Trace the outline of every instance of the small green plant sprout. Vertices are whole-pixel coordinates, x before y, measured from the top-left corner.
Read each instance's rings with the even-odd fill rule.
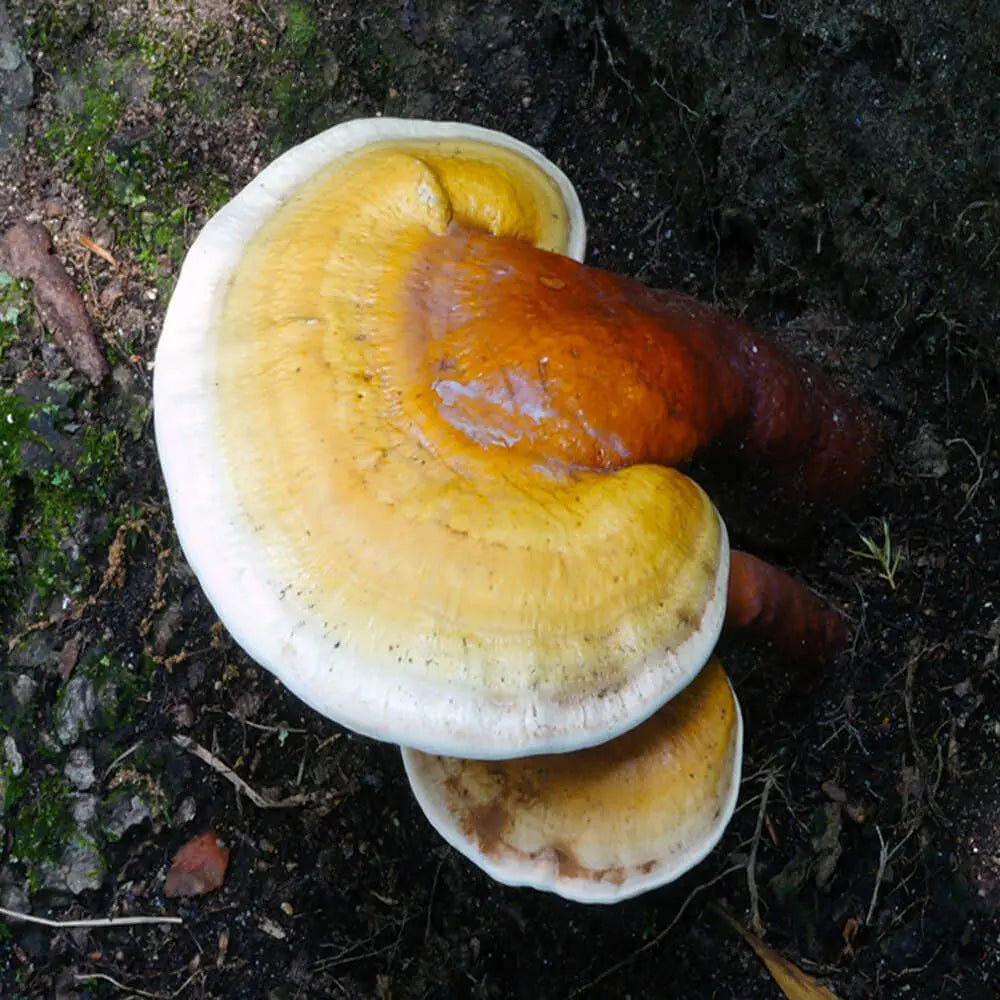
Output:
[[[890,588],[895,591],[897,584],[897,576],[904,550],[893,542],[888,521],[885,517],[881,518],[882,536],[880,541],[864,533],[859,536],[863,548],[849,550],[850,554],[875,564],[878,577],[886,581]]]

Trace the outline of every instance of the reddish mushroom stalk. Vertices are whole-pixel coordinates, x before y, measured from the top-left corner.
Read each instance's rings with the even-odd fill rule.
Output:
[[[412,329],[418,330],[417,361],[444,420],[480,445],[513,448],[557,466],[608,470],[645,462],[674,466],[690,459],[698,450],[720,437],[734,442],[770,466],[786,485],[813,498],[846,499],[864,483],[877,449],[875,422],[866,409],[828,382],[824,376],[740,322],[681,294],[654,290],[637,281],[596,269],[513,240],[454,225],[446,234],[426,243],[411,272]]]
[[[814,369],[739,321],[681,294],[654,290],[636,281],[589,267],[520,242],[453,225],[447,234],[427,242],[411,272],[409,295],[416,364],[436,411],[447,424],[484,447],[503,447],[527,454],[558,471],[576,468],[610,470],[639,463],[680,464],[717,438],[732,441],[767,465],[787,488],[811,498],[846,500],[863,485],[877,454],[878,434],[874,416]],[[803,662],[826,660],[842,650],[847,632],[837,612],[785,573],[744,553],[735,553],[732,564],[726,621],[730,628],[772,641],[784,652]]]
[[[837,611],[785,572],[745,552],[732,550],[730,560],[725,626],[729,630],[769,640],[782,652],[800,662],[815,662],[828,659],[843,649],[847,635],[844,623]]]

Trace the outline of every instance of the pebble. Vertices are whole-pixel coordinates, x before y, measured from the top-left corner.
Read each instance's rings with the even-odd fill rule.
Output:
[[[58,865],[49,864],[40,866],[42,886],[46,889],[56,891],[62,890],[78,896],[81,892],[97,890],[101,887],[105,870],[105,863],[95,845],[87,839],[74,839],[66,848]]]
[[[12,694],[18,706],[24,708],[30,704],[37,689],[37,682],[29,675],[22,673],[17,676],[12,683]]]
[[[120,839],[127,831],[152,819],[152,813],[149,806],[140,795],[134,793],[126,798],[119,800],[114,806],[104,828],[107,835],[113,839]]]
[[[196,804],[195,799],[191,796],[186,796],[181,802],[174,812],[172,824],[175,828],[179,828],[191,822],[194,818],[196,814]]]
[[[11,735],[7,735],[4,739],[3,744],[4,755],[12,776],[19,777],[24,772],[24,764],[23,757],[17,747],[15,740]]]
[[[65,746],[76,742],[81,734],[90,730],[96,724],[98,717],[98,699],[93,684],[85,677],[78,675],[70,678],[65,687],[56,712],[56,734],[61,744]]]
[[[0,156],[8,154],[25,138],[27,126],[27,112],[33,97],[33,70],[19,44],[4,3],[0,3]]]
[[[87,791],[95,784],[96,778],[92,753],[87,747],[74,747],[70,752],[64,768],[64,775],[73,787],[80,791]]]

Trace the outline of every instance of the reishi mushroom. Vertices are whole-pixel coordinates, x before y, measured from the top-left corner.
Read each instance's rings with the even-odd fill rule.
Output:
[[[576,749],[626,732],[684,687],[705,663],[722,625],[728,558],[726,532],[710,501],[695,483],[675,470],[647,463],[614,473],[557,467],[509,448],[485,448],[444,421],[421,374],[423,332],[413,326],[412,263],[427,241],[446,238],[453,225],[492,226],[559,247],[572,243],[574,210],[567,194],[518,147],[443,127],[434,139],[389,139],[393,122],[352,122],[319,138],[327,157],[291,152],[271,166],[205,227],[188,256],[169,306],[156,360],[154,393],[158,447],[181,543],[208,597],[237,642],[318,711],[364,734],[436,753],[497,758]]]
[[[579,902],[614,903],[672,881],[702,860],[720,838],[735,806],[739,785],[743,727],[738,706],[722,667],[712,659],[691,684],[638,727],[610,742],[571,753],[519,758],[500,762],[443,757],[403,748],[403,760],[411,786],[426,817],[451,845],[500,882],[550,891]]]
[[[501,134],[462,125],[374,118],[339,125],[278,158],[207,224],[188,255],[167,313],[156,361],[154,389],[157,444],[181,543],[211,602],[237,641],[314,709],[360,732],[406,746],[410,777],[447,757],[506,761],[482,773],[532,768],[506,759],[592,748],[613,755],[645,738],[631,732],[649,717],[652,731],[686,732],[681,720],[705,683],[729,693],[728,723],[696,747],[714,747],[720,770],[704,763],[718,811],[700,847],[680,846],[676,825],[661,825],[662,851],[693,865],[717,837],[731,812],[739,768],[739,711],[718,666],[696,682],[726,617],[729,553],[724,525],[703,490],[673,467],[719,436],[757,454],[796,489],[845,497],[863,481],[876,448],[864,411],[823,379],[747,327],[691,300],[581,265],[586,234],[577,197],[565,176],[537,152]],[[731,593],[729,621],[771,627],[788,647],[821,656],[839,641],[835,613],[775,569],[738,554],[732,580],[764,594]],[[618,877],[638,856],[612,855],[597,891],[550,886],[581,898],[618,898],[657,882]],[[682,865],[638,860],[673,878]],[[569,775],[577,765],[560,760],[554,770]],[[437,793],[421,785],[423,805]]]

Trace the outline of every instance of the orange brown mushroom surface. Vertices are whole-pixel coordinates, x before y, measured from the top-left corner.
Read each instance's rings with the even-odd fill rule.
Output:
[[[642,464],[613,473],[559,467],[513,449],[487,449],[446,422],[420,376],[424,331],[413,323],[414,260],[457,227],[498,227],[552,247],[572,244],[575,212],[567,191],[517,148],[512,171],[510,149],[475,141],[385,140],[382,121],[335,130],[334,139],[360,131],[369,139],[286,184],[284,157],[208,224],[192,250],[171,301],[156,361],[155,406],[158,447],[181,543],[208,596],[238,642],[320,712],[370,736],[434,752],[492,758],[576,749],[625,732],[684,687],[706,661],[721,627],[728,560],[725,531],[711,503],[697,485],[674,469]],[[465,178],[485,175],[495,175],[493,201],[467,195]]]
[[[862,410],[821,378],[742,325],[695,302],[581,265],[585,231],[577,197],[565,176],[537,152],[505,136],[468,126],[380,119],[339,125],[279,158],[210,221],[192,248],[172,297],[156,359],[154,390],[157,444],[181,543],[207,595],[237,641],[314,709],[360,732],[410,747],[410,774],[422,756],[500,760],[581,750],[629,734],[683,692],[656,731],[676,730],[683,705],[702,705],[700,675],[723,624],[770,626],[789,648],[820,656],[837,642],[836,615],[778,571],[758,573],[739,555],[728,613],[729,552],[725,528],[705,492],[673,467],[719,436],[757,454],[806,493],[846,495],[865,477],[876,443]],[[676,847],[680,819],[661,825],[666,853],[697,860],[728,818],[739,767],[738,709],[719,668],[707,672],[730,721],[702,746],[727,747],[704,772],[722,802],[701,848]],[[627,851],[586,861],[608,872],[652,862]],[[650,866],[673,878],[677,864]]]

